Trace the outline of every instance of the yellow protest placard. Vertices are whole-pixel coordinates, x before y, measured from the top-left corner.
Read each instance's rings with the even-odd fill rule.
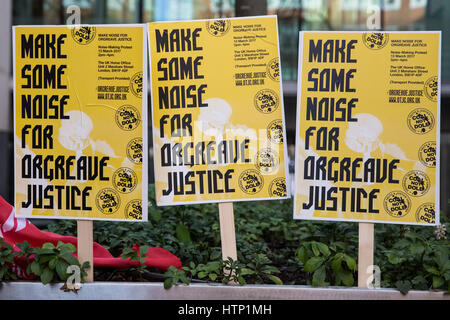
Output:
[[[147,220],[147,157],[146,152],[147,122],[146,68],[146,28],[142,25],[91,25],[70,27],[62,26],[15,26],[13,30],[14,65],[15,171],[15,210],[18,217],[92,219],[107,220]]]
[[[439,106],[440,64],[440,32],[396,32],[382,33],[360,32],[300,32],[296,146],[296,184],[294,218],[347,221],[417,224],[433,225],[439,223],[439,154],[440,110]]]
[[[157,205],[171,205],[193,203],[224,202],[242,200],[282,199],[290,196],[287,184],[287,160],[279,51],[277,32],[277,21],[275,16],[172,22],[157,22],[149,24],[149,39],[152,99],[154,156],[156,193]]]

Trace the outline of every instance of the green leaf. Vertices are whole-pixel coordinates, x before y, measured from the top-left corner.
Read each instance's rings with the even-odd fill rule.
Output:
[[[283,285],[283,284],[282,280],[278,277],[273,275],[266,275],[267,277],[268,278],[276,284],[279,285]]]
[[[316,242],[316,244],[320,252],[326,257],[328,257],[330,253],[330,251],[327,245],[323,243],[319,242]]]
[[[39,260],[38,260],[40,264],[44,264],[50,261],[55,258],[55,255],[51,254],[53,255],[49,255],[39,256]]]
[[[433,288],[436,289],[437,289],[444,285],[445,281],[443,277],[435,276],[433,276]]]
[[[242,268],[241,271],[241,273],[240,273],[242,276],[247,275],[251,275],[255,274],[255,271],[252,270],[248,268]]]
[[[40,265],[37,261],[33,261],[32,263],[31,261],[31,272],[37,276],[40,276],[41,272]]]
[[[421,290],[427,290],[428,288],[428,283],[426,279],[421,275],[417,275],[419,276],[413,277],[415,278],[411,281],[413,285],[414,283],[414,288]]]
[[[316,242],[312,242],[311,244],[311,248],[313,252],[314,256],[316,256],[316,257],[320,255],[320,251],[318,245],[318,243]]]
[[[304,265],[308,259],[308,255],[307,250],[304,246],[301,246],[301,247],[297,249],[296,253],[297,255],[297,257]]]
[[[67,253],[65,252],[71,253],[75,253],[77,250],[75,246],[73,244],[69,243],[67,243],[63,244],[60,248],[60,252],[63,253]]]
[[[400,280],[395,283],[395,284],[397,288],[398,288],[401,293],[406,295],[411,288],[412,288],[411,283],[409,280]]]
[[[276,273],[280,273],[279,269],[273,266],[267,265],[263,267],[262,267],[261,271],[268,274]]]
[[[157,222],[162,219],[160,218],[162,217],[161,214],[160,210],[156,210],[158,209],[154,210],[149,210],[149,213],[151,217],[152,217],[154,221],[155,219],[155,222]]]
[[[410,251],[412,255],[415,255],[419,256],[420,255],[424,252],[425,248],[421,243],[412,243],[410,246]]]
[[[60,258],[64,260],[71,265],[75,265],[79,266],[80,265],[78,260],[70,253],[65,253],[60,255]]]
[[[48,267],[52,270],[54,270],[56,266],[56,264],[59,259],[56,257],[55,257],[51,259],[48,265]]]
[[[348,267],[351,271],[356,271],[357,266],[356,262],[357,261],[348,255],[344,254],[343,257],[343,258],[346,263]]]
[[[352,273],[346,270],[336,271],[336,275],[342,283],[346,286],[353,286],[354,282],[354,278]]]
[[[314,286],[323,286],[325,285],[325,281],[326,273],[325,267],[324,265],[319,268],[313,273],[312,284]]]
[[[166,290],[171,288],[173,284],[173,280],[171,278],[167,278],[166,280],[165,278],[164,285],[164,289],[166,289]]]
[[[55,247],[52,243],[46,242],[48,243],[44,243],[42,246],[42,249],[51,249],[51,250],[55,249]]]
[[[219,271],[221,267],[221,263],[218,261],[214,261],[212,262],[208,262],[206,266],[205,270],[209,272],[215,271]]]
[[[307,272],[313,272],[319,268],[322,264],[324,262],[324,258],[322,257],[312,257],[306,262],[304,266],[304,270]]]
[[[237,282],[242,285],[246,284],[246,283],[245,279],[241,276],[238,276],[237,278]]]
[[[149,246],[145,245],[144,246],[140,246],[138,252],[139,252],[139,256],[141,256],[141,257],[147,254],[149,249]]]
[[[434,266],[428,265],[429,264],[424,264],[424,269],[428,272],[434,275],[440,275],[440,273],[438,269]]]
[[[400,257],[398,252],[387,252],[387,255],[386,253],[389,262],[394,265],[396,265],[401,263],[405,261],[406,260],[402,257]]]
[[[41,281],[44,285],[49,283],[53,279],[54,273],[55,272],[49,269],[50,268],[45,268],[42,272],[41,277],[40,275]]]
[[[343,256],[342,254],[336,254],[331,261],[330,265],[331,263],[332,270],[336,272],[342,270],[342,266]]]
[[[67,268],[69,265],[65,262],[61,260],[58,260],[56,264],[56,272],[58,276],[61,280],[66,281],[69,276],[69,275],[67,272]]]
[[[90,262],[88,261],[86,261],[82,264],[81,269],[82,270],[86,270],[90,269]]]
[[[39,256],[44,255],[46,255],[55,254],[55,250],[54,249],[46,248],[41,248],[40,250],[39,248],[38,254]]]
[[[191,242],[191,240],[190,233],[188,228],[181,224],[178,224],[176,228],[176,236],[179,241],[186,243]]]
[[[205,278],[208,274],[208,273],[204,271],[200,271],[202,272],[199,272],[197,276],[198,276],[199,279]]]
[[[448,262],[449,260],[449,255],[447,250],[444,250],[440,249],[435,251],[435,261],[442,270]]]
[[[190,282],[189,281],[185,273],[181,271],[180,270],[179,277],[182,282],[183,283],[187,285],[189,285]]]
[[[209,276],[210,280],[215,281],[217,278],[217,274],[213,273],[210,273]]]

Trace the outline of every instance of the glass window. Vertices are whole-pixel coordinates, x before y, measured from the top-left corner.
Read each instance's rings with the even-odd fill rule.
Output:
[[[367,30],[369,26],[379,26],[382,30],[395,31],[418,30],[442,30],[442,82],[450,82],[450,41],[444,41],[450,38],[450,1],[446,0],[323,0],[268,0],[268,14],[278,14],[279,24],[281,61],[284,80],[296,80],[297,72],[296,54],[298,42],[298,30]]]
[[[61,0],[15,0],[13,3],[13,24],[18,25],[33,25],[50,24],[48,25],[60,24],[62,11],[61,10]]]

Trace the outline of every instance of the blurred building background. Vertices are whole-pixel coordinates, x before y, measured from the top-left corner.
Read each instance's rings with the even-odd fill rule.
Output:
[[[450,14],[450,0],[444,0],[1,0],[0,15],[0,144],[2,148],[0,154],[0,194],[12,203],[13,199],[12,98],[11,25],[66,24],[67,15],[66,11],[69,6],[76,5],[81,8],[81,23],[92,24],[140,23],[154,21],[167,21],[199,19],[267,14],[276,14],[278,18],[284,97],[288,136],[287,140],[289,144],[294,144],[296,101],[296,89],[298,42],[298,30],[367,30],[367,20],[372,13],[373,6],[380,8],[380,30],[442,30],[442,61],[441,72],[442,76],[441,109],[441,209],[449,213],[450,183]]]

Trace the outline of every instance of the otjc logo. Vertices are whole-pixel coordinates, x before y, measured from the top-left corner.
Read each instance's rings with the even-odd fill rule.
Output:
[[[224,35],[229,31],[230,27],[231,24],[229,20],[219,19],[220,20],[215,20],[207,21],[206,23],[206,27],[209,33],[214,36],[219,37],[220,37]]]
[[[407,125],[411,131],[417,134],[425,134],[429,132],[433,129],[434,125],[434,118],[432,113],[426,109],[422,108],[419,108],[414,110],[408,115],[407,120]]]
[[[418,170],[414,170],[409,172],[404,176],[403,181],[403,187],[406,193],[412,196],[417,197],[422,196],[427,193],[430,187],[430,180],[427,175],[423,172]]]
[[[136,164],[141,164],[142,162],[142,152],[143,148],[142,146],[143,142],[142,138],[135,138],[130,141],[127,146],[127,151],[126,149],[128,159],[132,162]]]
[[[285,178],[280,177],[282,178],[277,178],[272,181],[269,187],[269,192],[271,197],[285,197],[287,194],[286,182]]]
[[[91,26],[81,26],[77,27],[73,27],[71,33],[73,38],[75,42],[82,45],[86,45],[93,41],[95,37],[96,33],[96,28]]]
[[[416,214],[416,221],[420,223],[435,223],[435,211],[434,204],[432,203],[427,203],[423,204],[417,209]]]
[[[280,78],[279,61],[278,57],[273,59],[268,62],[266,70],[270,78],[275,81],[279,81]]]
[[[273,143],[277,143],[278,144],[283,143],[283,129],[282,120],[273,120],[275,121],[270,122],[267,128],[267,136],[269,140]]]
[[[393,191],[386,196],[384,200],[384,208],[388,214],[395,218],[400,218],[405,216],[409,213],[411,206],[411,202],[407,194],[401,191]]]
[[[370,49],[374,50],[378,50],[384,48],[388,42],[389,37],[387,33],[381,33],[377,32],[375,33],[363,33],[363,43]]]
[[[424,143],[420,148],[418,153],[419,159],[422,163],[423,164],[428,167],[435,167],[436,165],[436,142],[432,141],[431,141]]]
[[[131,200],[127,205],[125,211],[125,218],[127,219],[131,219],[142,220],[142,204],[141,200]]]
[[[107,214],[111,214],[117,211],[120,206],[120,197],[118,193],[114,190],[110,188],[104,188],[97,193],[96,199],[96,203],[97,207],[102,213]]]
[[[278,107],[279,103],[279,99],[277,95],[274,90],[268,89],[264,89],[259,91],[258,91],[254,98],[254,104],[257,110],[261,112],[261,113],[268,114],[274,112]]]
[[[435,76],[430,78],[425,82],[424,87],[425,94],[429,100],[436,102],[438,97],[438,77]]]
[[[134,74],[130,80],[130,85],[132,93],[137,97],[140,98],[142,97],[143,87],[143,73],[141,72],[137,72],[139,73]]]
[[[244,192],[248,194],[255,194],[259,192],[262,188],[264,184],[264,181],[262,176],[258,170],[252,169],[248,169],[241,173],[239,177],[239,183],[240,189]]]
[[[135,172],[131,169],[130,168],[122,167],[115,171],[112,177],[112,181],[114,186],[119,192],[124,193],[129,193],[133,191],[136,187],[137,183],[137,176]]]
[[[129,131],[133,130],[139,126],[140,122],[140,116],[138,111],[135,107],[128,105],[126,105],[121,107],[117,110],[115,115],[116,123],[121,129]]]
[[[259,169],[262,174],[273,174],[277,171],[279,163],[278,156],[275,152],[269,148],[265,148],[257,152],[255,159],[255,166]]]

